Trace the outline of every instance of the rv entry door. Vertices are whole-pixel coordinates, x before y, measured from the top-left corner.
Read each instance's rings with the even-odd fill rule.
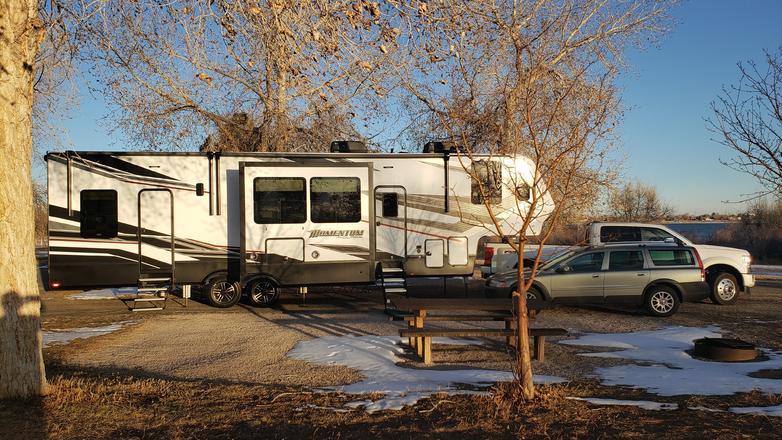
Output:
[[[140,279],[145,274],[173,275],[174,269],[174,216],[173,197],[171,191],[167,189],[141,189],[138,194],[138,226],[137,235]]]
[[[404,186],[390,185],[379,185],[374,189],[375,211],[375,219],[374,223],[376,242],[376,260],[400,260],[406,258],[407,240],[407,215],[406,192]]]
[[[319,163],[308,162],[304,164],[289,162],[240,163],[242,185],[242,226],[243,276],[258,273],[271,275],[282,284],[293,285],[345,282],[368,281],[372,256],[370,250],[374,231],[369,226],[371,208],[369,198],[371,164],[323,161]]]

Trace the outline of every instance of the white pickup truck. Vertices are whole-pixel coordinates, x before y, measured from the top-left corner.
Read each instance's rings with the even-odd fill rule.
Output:
[[[580,245],[606,246],[633,243],[642,244],[647,242],[679,244],[694,247],[702,260],[705,270],[707,283],[709,284],[712,301],[718,304],[730,304],[737,300],[739,292],[749,293],[755,283],[754,276],[749,273],[751,258],[749,252],[739,249],[719,246],[695,244],[681,235],[662,225],[637,223],[614,223],[601,222],[588,225],[586,241]],[[499,273],[516,267],[517,259],[512,250],[503,249],[496,252],[490,266],[482,271],[491,273]],[[559,246],[545,246],[551,249],[559,248]],[[544,261],[547,255],[543,254]]]
[[[610,223],[600,222],[589,225],[587,236],[590,245],[602,245],[653,242],[675,243],[694,247],[698,252],[705,268],[707,282],[711,290],[711,299],[718,304],[729,304],[737,301],[739,291],[748,293],[755,283],[754,276],[749,273],[751,257],[748,251],[740,249],[710,245],[695,244],[681,235],[662,225],[637,223]]]

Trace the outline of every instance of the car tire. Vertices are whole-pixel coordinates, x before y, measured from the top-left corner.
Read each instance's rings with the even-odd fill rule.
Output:
[[[259,307],[269,307],[275,304],[278,300],[280,295],[278,286],[271,280],[267,278],[259,278],[249,283],[247,287],[247,295],[248,301],[252,306]]]
[[[652,316],[661,317],[667,317],[673,315],[678,309],[680,304],[680,300],[676,291],[671,287],[663,285],[656,285],[648,288],[644,298],[644,304],[646,309]]]
[[[726,305],[734,303],[738,298],[739,291],[738,288],[738,283],[735,276],[729,273],[723,272],[716,275],[710,284],[711,290],[710,296],[713,303],[720,305]]]
[[[241,288],[238,282],[230,282],[222,277],[221,277],[210,280],[206,285],[206,298],[208,303],[214,307],[221,308],[228,308],[233,306],[238,303],[241,298]]]

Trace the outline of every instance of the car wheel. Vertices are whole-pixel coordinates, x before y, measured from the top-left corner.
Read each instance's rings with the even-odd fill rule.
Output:
[[[661,317],[667,317],[673,315],[677,310],[680,304],[680,301],[677,293],[669,286],[660,285],[649,288],[645,298],[645,306],[651,315]]]
[[[738,284],[735,276],[729,273],[719,273],[713,280],[711,284],[711,299],[715,304],[724,305],[734,303],[738,298]]]
[[[247,288],[248,300],[251,305],[258,307],[269,307],[276,303],[279,298],[279,288],[270,280],[266,278],[261,278],[251,282]]]
[[[227,281],[225,278],[216,278],[207,283],[206,288],[206,298],[209,304],[215,307],[222,308],[228,308],[238,303],[241,298],[241,289],[239,283]]]

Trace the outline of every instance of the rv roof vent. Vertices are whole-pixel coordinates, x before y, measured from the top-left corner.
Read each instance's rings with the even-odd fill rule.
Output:
[[[456,152],[458,148],[458,150],[462,150],[461,147],[457,146],[455,142],[449,141],[430,141],[425,144],[423,149],[423,153],[443,153],[447,151],[450,152]]]
[[[366,146],[363,142],[359,141],[332,141],[330,147],[330,152],[351,153],[365,153],[368,151]]]

